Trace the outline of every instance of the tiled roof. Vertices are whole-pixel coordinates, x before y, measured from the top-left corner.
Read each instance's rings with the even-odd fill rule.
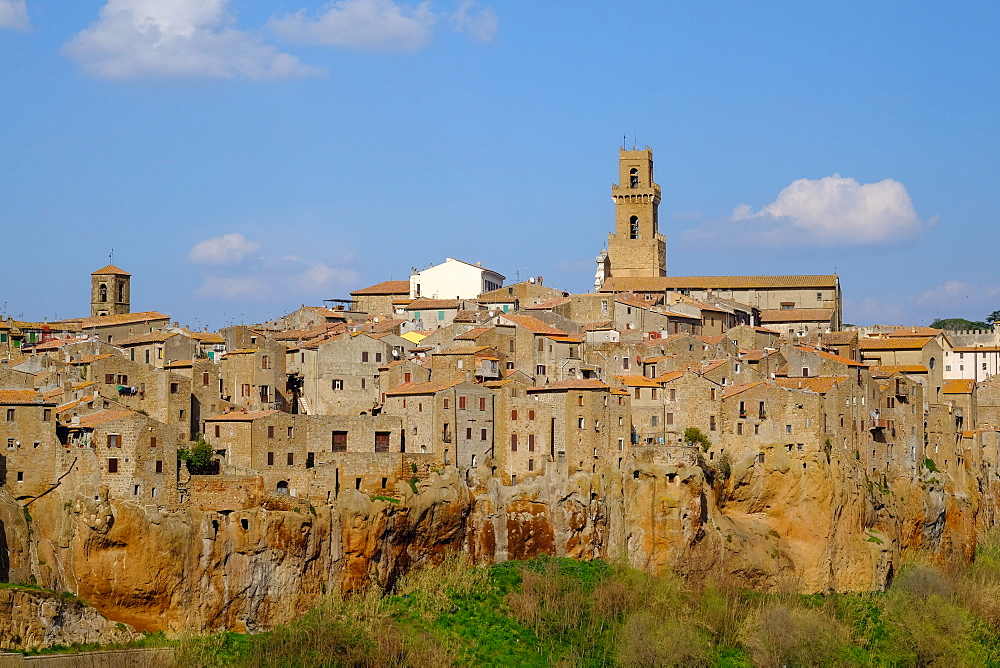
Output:
[[[833,316],[833,309],[769,309],[760,311],[760,322],[765,323],[804,322],[829,322]]]
[[[831,345],[849,345],[857,342],[858,338],[858,333],[855,331],[836,331],[834,332],[823,333],[820,335],[820,339],[824,344]]]
[[[776,378],[775,383],[780,387],[787,389],[797,389],[810,391],[815,393],[824,394],[828,392],[834,387],[847,380],[848,376],[813,376],[815,377],[797,378]]]
[[[560,335],[547,335],[547,338],[557,342],[568,343],[582,343],[583,339],[566,334]]]
[[[787,276],[725,276],[661,277],[614,277],[607,280],[601,290],[602,292],[617,291],[634,291],[649,292],[684,289],[712,289],[717,290],[783,288],[835,288],[838,284],[838,275],[789,275]]]
[[[853,360],[836,354],[805,346],[794,346],[803,351],[816,354],[824,358],[850,366],[859,367],[867,367],[870,365]]]
[[[454,338],[454,340],[475,340],[480,336],[492,330],[494,328],[484,327],[477,327],[471,329],[464,333]]]
[[[567,333],[544,322],[532,316],[508,314],[503,314],[500,316],[516,325],[528,329],[536,334],[563,336],[568,336]]]
[[[756,382],[732,385],[726,388],[721,398],[726,399],[758,386],[766,385],[765,381],[756,381]]]
[[[69,363],[73,365],[89,364],[99,360],[113,357],[115,355],[111,353],[104,353],[106,354],[88,355],[84,355],[80,358]]]
[[[108,275],[131,276],[131,274],[111,264],[106,266],[91,273],[91,275]]]
[[[442,355],[446,356],[459,355],[472,355],[490,349],[488,346],[476,346],[474,347],[463,347],[448,349],[433,354],[436,355]]]
[[[193,360],[178,360],[163,365],[163,369],[182,368],[188,368],[193,366]]]
[[[532,392],[543,391],[585,390],[599,390],[610,389],[609,386],[598,380],[590,379],[571,379],[548,384],[550,385],[532,387],[527,390]]]
[[[953,352],[972,353],[993,353],[1000,352],[1000,346],[962,346],[960,347],[955,347]]]
[[[356,290],[350,293],[352,296],[359,295],[397,295],[404,294],[408,295],[410,290],[410,282],[406,280],[397,281],[391,280],[382,282],[374,285]]]
[[[223,336],[214,332],[189,332],[190,336],[194,339],[202,343],[224,343],[225,340]]]
[[[206,418],[206,422],[211,421],[251,421],[255,419],[278,414],[282,411],[274,410],[263,410],[265,411],[246,412],[236,411]]]
[[[925,365],[912,364],[910,365],[874,365],[870,367],[871,373],[873,378],[887,378],[896,373],[921,374],[928,374],[928,369]]]
[[[933,337],[905,337],[883,338],[870,338],[864,337],[859,339],[859,348],[864,351],[871,350],[917,350],[921,349],[933,340]]]
[[[173,337],[178,335],[178,332],[173,332],[162,330],[152,332],[128,337],[116,342],[116,345],[123,346],[138,345],[148,343],[161,343]]]
[[[388,396],[394,396],[420,394],[432,394],[459,384],[464,381],[432,381],[423,383],[405,383],[385,393]]]
[[[639,375],[616,375],[613,377],[630,387],[642,387],[657,388],[661,385],[654,379]]]
[[[169,320],[169,316],[153,311],[143,312],[103,316],[97,316],[81,319],[81,328],[87,329],[110,326],[114,326],[133,323]]]
[[[726,335],[708,336],[696,335],[693,337],[709,345],[716,345],[720,343],[726,339]]]
[[[941,333],[944,330],[933,328],[920,326],[922,327],[913,327],[897,329],[886,334],[887,337],[896,337],[935,336]]]
[[[64,424],[72,429],[79,428],[92,428],[104,423],[138,414],[130,410],[106,410],[79,417],[79,424]]]
[[[0,404],[8,405],[41,404],[39,391],[33,390],[0,390]]]
[[[942,392],[945,394],[971,394],[975,388],[976,382],[974,379],[963,379],[961,380],[953,380],[945,382],[942,388]]]

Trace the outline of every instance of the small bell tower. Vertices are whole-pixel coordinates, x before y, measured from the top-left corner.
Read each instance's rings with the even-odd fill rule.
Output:
[[[102,316],[126,314],[130,313],[130,274],[115,266],[110,264],[91,273],[91,316]]]
[[[615,230],[608,237],[608,269],[606,278],[615,277],[666,277],[666,239],[658,231],[658,207],[661,197],[661,187],[653,182],[653,167],[652,150],[648,147],[642,150],[619,149],[619,183],[612,186],[612,197],[615,204]]]

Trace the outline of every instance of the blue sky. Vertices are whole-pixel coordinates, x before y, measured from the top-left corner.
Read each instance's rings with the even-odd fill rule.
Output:
[[[640,3],[629,13],[621,3],[316,1],[182,0],[0,0],[0,216],[6,235],[0,307],[6,315],[40,320],[88,313],[89,272],[106,264],[112,247],[115,264],[133,273],[133,310],[159,310],[198,328],[261,320],[386,279],[453,257],[490,266],[514,280],[540,274],[548,285],[579,292],[591,289],[595,258],[614,222],[610,192],[623,135],[655,150],[655,178],[663,189],[659,226],[667,238],[669,274],[840,273],[847,322],[925,324],[938,315],[979,319],[1000,306],[1000,279],[997,269],[1000,151],[1000,5],[993,3]]]

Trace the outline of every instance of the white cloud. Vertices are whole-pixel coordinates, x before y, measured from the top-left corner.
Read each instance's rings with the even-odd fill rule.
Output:
[[[431,10],[429,2],[423,2],[413,7],[398,4],[390,0],[341,0],[324,5],[315,17],[306,16],[305,10],[280,17],[273,17],[268,23],[268,28],[281,37],[289,41],[366,50],[415,51],[427,45],[431,40],[433,28],[439,17]]]
[[[332,266],[328,263],[304,260],[294,256],[285,256],[280,258],[256,257],[226,272],[218,269],[203,277],[202,283],[195,291],[195,295],[204,298],[251,302],[290,302],[301,303],[307,300],[330,298],[336,291],[359,282],[361,277],[356,270],[343,266]],[[229,258],[226,245],[218,244],[210,250],[219,250],[218,258]],[[245,257],[254,252],[259,244],[248,242],[254,245],[253,249],[240,248],[240,252],[246,251]],[[353,260],[351,254],[338,259],[338,263],[347,264]]]
[[[87,73],[96,77],[113,79],[164,78],[225,78],[276,79],[320,74],[321,70],[303,64],[294,56],[262,43],[256,36],[233,27],[236,19],[227,8],[228,0],[109,0],[100,11],[99,19],[64,45],[63,51],[76,60]]]
[[[232,233],[199,242],[192,247],[187,256],[187,262],[195,264],[224,265],[237,264],[260,249],[260,242],[249,240],[240,233]]]
[[[918,217],[904,185],[892,178],[865,185],[854,179],[835,175],[818,179],[798,179],[782,190],[774,201],[755,212],[748,203],[737,206],[728,220],[687,231],[685,238],[693,240],[718,240],[744,244],[775,246],[808,245],[864,245],[907,241],[920,235],[926,225]]]
[[[25,31],[30,30],[30,22],[27,9],[26,0],[0,0],[0,28],[8,28],[16,30]]]
[[[496,34],[498,27],[498,18],[495,11],[489,7],[477,11],[475,0],[463,0],[456,11],[448,16],[455,29],[461,32],[465,32],[482,42],[490,41]]]
[[[269,287],[257,277],[246,276],[224,277],[211,275],[205,277],[201,286],[195,290],[195,294],[201,297],[217,299],[247,301],[256,301],[270,295]]]

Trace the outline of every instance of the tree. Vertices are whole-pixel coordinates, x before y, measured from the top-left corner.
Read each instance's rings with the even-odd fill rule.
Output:
[[[177,455],[178,459],[186,462],[189,472],[193,474],[208,474],[215,473],[215,468],[213,460],[215,452],[213,447],[202,438],[200,437],[195,445],[190,448],[182,448],[177,451]]]
[[[684,430],[683,438],[686,443],[694,445],[700,445],[703,451],[708,451],[712,444],[709,438],[701,430],[696,427],[689,427]]]
[[[992,322],[993,323],[1000,321],[1000,310],[995,310],[988,315],[984,320],[992,326]]]
[[[947,318],[934,320],[929,327],[951,331],[970,330],[992,330],[992,325],[985,322],[970,321],[962,318]]]

